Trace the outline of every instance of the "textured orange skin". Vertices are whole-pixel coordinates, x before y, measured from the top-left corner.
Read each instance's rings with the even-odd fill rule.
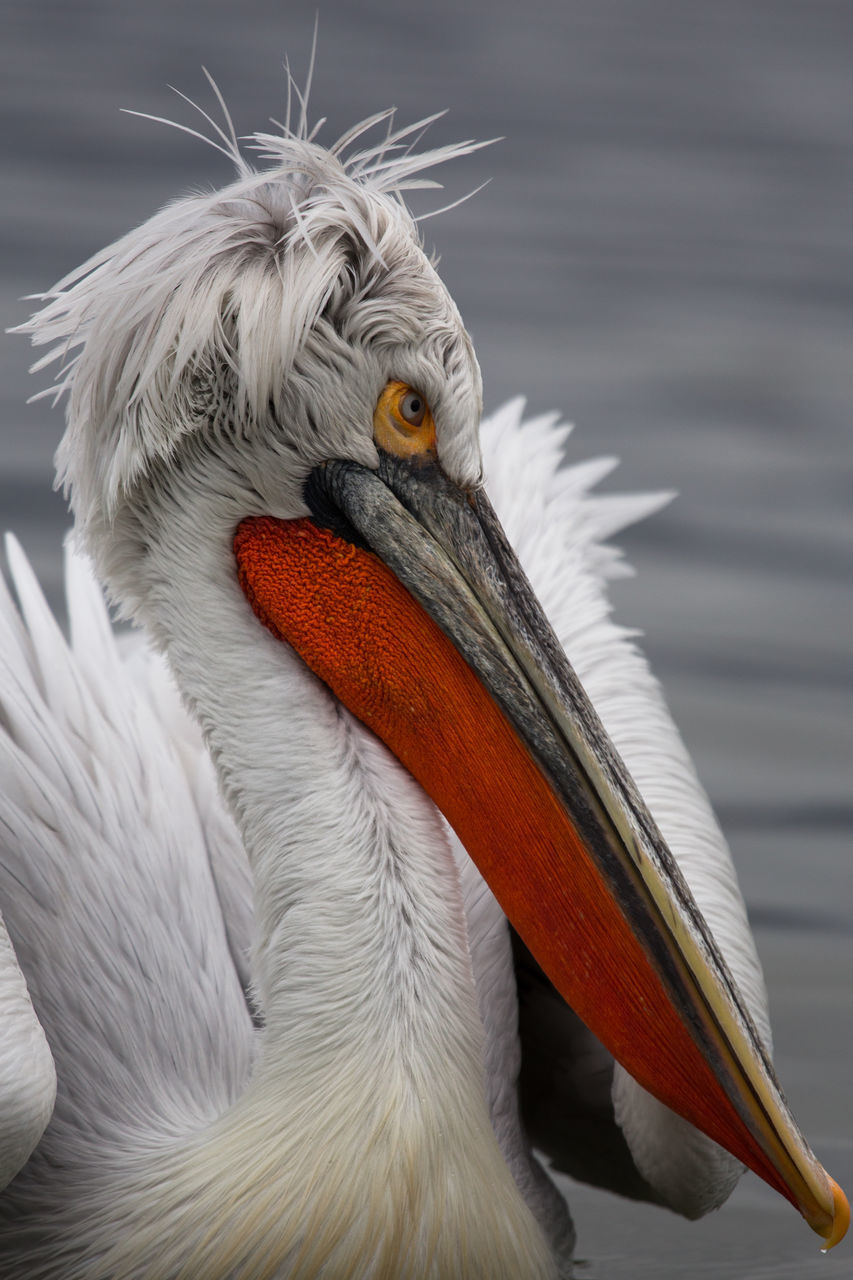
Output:
[[[258,618],[279,638],[287,641],[344,705],[380,737],[417,780],[452,825],[526,945],[570,1005],[632,1075],[653,1094],[691,1120],[795,1204],[796,1199],[745,1126],[674,1009],[651,962],[633,933],[568,816],[513,727],[446,636],[376,555],[358,549],[307,519],[286,521],[263,517],[243,520],[234,541],[241,585]]]

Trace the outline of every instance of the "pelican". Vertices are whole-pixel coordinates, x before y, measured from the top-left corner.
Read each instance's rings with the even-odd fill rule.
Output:
[[[425,1280],[529,1280],[570,1275],[574,1235],[566,1204],[535,1152],[577,1176],[695,1217],[721,1204],[746,1164],[790,1200],[829,1247],[845,1233],[846,1201],[797,1130],[772,1071],[762,980],[729,856],[653,678],[628,637],[609,620],[605,589],[620,560],[602,541],[657,502],[596,497],[599,463],[560,470],[564,429],[510,404],[482,426],[479,366],[458,312],[425,252],[403,196],[431,166],[470,151],[472,143],[414,154],[410,128],[365,141],[373,117],[326,151],[309,132],[301,122],[253,139],[268,167],[250,167],[229,127],[214,140],[238,165],[231,186],[178,200],[59,282],[24,330],[62,364],[54,391],[68,394],[67,427],[57,458],[76,524],[66,570],[71,640],[62,638],[19,547],[8,550],[17,598],[1,600],[0,944],[0,1273],[9,1280]],[[95,578],[145,641],[115,638]]]

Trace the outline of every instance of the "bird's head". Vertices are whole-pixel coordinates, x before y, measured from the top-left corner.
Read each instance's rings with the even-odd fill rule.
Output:
[[[344,158],[342,146],[326,152],[304,137],[257,138],[275,163],[263,174],[244,170],[232,187],[176,202],[59,283],[29,330],[55,354],[72,355],[59,386],[70,391],[67,431],[58,458],[81,538],[117,599],[166,644],[169,612],[181,609],[179,548],[198,547],[194,573],[227,574],[234,607],[293,647],[336,696],[381,737],[454,825],[515,926],[555,986],[639,1082],[750,1165],[791,1200],[830,1243],[843,1235],[844,1199],[811,1154],[790,1115],[744,1004],[674,861],[544,618],[481,487],[479,447],[480,377],[470,341],[400,199],[423,168],[468,147],[415,157],[390,145]]]
[[[389,149],[343,157],[341,146],[328,151],[298,136],[257,138],[276,164],[262,173],[247,172],[225,189],[176,201],[59,283],[32,329],[35,341],[58,343],[45,359],[69,357],[58,388],[69,391],[68,426],[57,455],[58,475],[70,497],[77,532],[124,609],[139,612],[138,547],[129,555],[123,543],[148,505],[201,453],[211,457],[205,475],[222,487],[216,463],[228,471],[228,492],[250,512],[258,508],[283,519],[309,515],[302,491],[312,468],[329,459],[347,459],[374,470],[378,464],[373,415],[386,385],[405,382],[426,399],[435,425],[435,448],[442,467],[459,485],[472,486],[481,478],[478,433],[482,388],[476,358],[458,312],[421,244],[416,225],[400,196],[424,167],[469,149],[468,144],[416,157]]]

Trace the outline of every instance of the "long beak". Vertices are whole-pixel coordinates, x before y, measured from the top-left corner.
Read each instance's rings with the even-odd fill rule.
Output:
[[[458,833],[518,933],[566,1001],[639,1083],[726,1148],[794,1203],[829,1248],[844,1236],[850,1213],[844,1195],[814,1157],[789,1111],[742,997],[674,860],[559,645],[483,492],[460,491],[432,460],[403,460],[383,451],[378,472],[347,462],[329,462],[313,472],[305,493],[317,520],[247,519],[234,539],[242,586],[260,619],[293,646],[348,707],[377,733],[421,783]]]

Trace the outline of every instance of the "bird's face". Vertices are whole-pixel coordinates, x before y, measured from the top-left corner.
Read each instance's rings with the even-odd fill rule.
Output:
[[[229,463],[236,473],[245,471],[248,489],[263,493],[267,512],[287,519],[309,514],[304,486],[313,469],[330,461],[349,461],[376,471],[382,450],[393,452],[399,446],[414,464],[421,453],[430,455],[461,488],[474,488],[482,479],[479,432],[482,397],[480,373],[473,348],[454,303],[424,253],[410,236],[399,234],[386,248],[382,266],[368,252],[352,253],[324,309],[299,347],[275,405],[269,404],[254,426],[254,448],[237,447]],[[426,410],[432,433],[428,450],[406,419],[402,395],[417,395]],[[402,396],[391,396],[390,388],[400,389]]]
[[[144,427],[157,443],[154,427],[164,438],[155,455],[146,457],[132,483],[123,479],[117,498],[105,497],[104,482],[84,512],[79,509],[83,483],[71,476],[78,528],[122,611],[161,637],[170,631],[160,612],[169,592],[160,590],[177,556],[201,526],[208,530],[212,548],[231,564],[231,534],[242,517],[265,514],[284,521],[312,515],[306,488],[313,472],[330,462],[350,462],[376,473],[382,458],[381,418],[394,436],[388,387],[408,387],[428,405],[433,434],[429,456],[460,489],[473,489],[483,480],[478,430],[482,406],[481,376],[473,348],[454,302],[418,242],[411,223],[395,205],[380,211],[376,250],[346,239],[338,246],[336,275],[325,287],[325,300],[287,358],[285,374],[254,396],[246,388],[259,380],[256,366],[272,364],[267,333],[282,306],[281,277],[297,277],[301,290],[320,291],[311,251],[297,242],[285,264],[273,255],[273,236],[268,261],[250,296],[235,300],[236,285],[218,302],[226,352],[209,353],[204,344],[179,377],[171,370],[171,400],[155,407],[157,421]],[[107,473],[131,442],[143,440],[140,406],[131,405],[87,471]]]

